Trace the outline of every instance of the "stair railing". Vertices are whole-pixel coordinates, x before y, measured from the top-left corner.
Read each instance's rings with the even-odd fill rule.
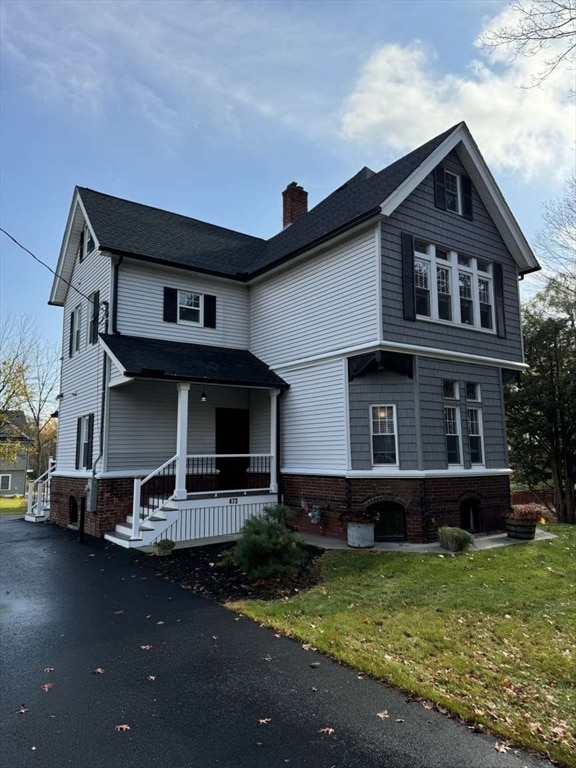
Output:
[[[142,521],[154,511],[149,502],[150,498],[161,498],[163,504],[174,494],[174,484],[169,488],[170,478],[175,478],[175,465],[178,456],[175,455],[144,478],[134,478],[131,539],[141,539],[140,530]],[[144,490],[147,496],[146,502],[142,503],[143,495],[142,490],[145,485],[155,479],[154,488],[150,486]]]
[[[29,483],[27,499],[27,515],[34,516],[41,516],[43,510],[49,506],[50,502],[50,491],[51,477],[55,467],[55,460],[49,457],[47,470],[33,481]]]

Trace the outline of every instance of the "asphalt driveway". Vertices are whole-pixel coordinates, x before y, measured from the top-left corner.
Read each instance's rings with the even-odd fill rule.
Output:
[[[93,539],[80,545],[71,531],[0,517],[0,647],[1,651],[0,724],[0,765],[4,768],[116,768],[273,768],[287,765],[296,768],[532,768],[552,765],[521,751],[497,752],[495,737],[475,733],[466,726],[407,699],[405,695],[357,673],[206,600],[132,565],[132,553]]]

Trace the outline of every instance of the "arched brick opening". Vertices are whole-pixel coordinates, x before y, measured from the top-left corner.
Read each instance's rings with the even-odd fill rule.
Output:
[[[406,521],[406,512],[405,505],[397,501],[389,500],[381,500],[368,506],[366,510],[373,512],[377,515],[374,532],[376,541],[405,541],[407,538]]]
[[[79,520],[79,509],[78,502],[75,495],[71,494],[68,501],[68,525],[77,525]]]
[[[460,519],[460,527],[472,533],[482,530],[481,498],[479,494],[473,493],[467,493],[460,497],[458,504]]]

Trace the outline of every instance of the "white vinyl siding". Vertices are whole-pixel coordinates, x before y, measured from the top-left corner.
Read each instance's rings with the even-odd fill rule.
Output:
[[[63,350],[60,391],[62,398],[59,402],[59,415],[56,471],[75,472],[76,454],[77,420],[89,413],[94,413],[94,424],[92,453],[94,462],[98,458],[102,391],[102,369],[104,353],[99,344],[87,344],[87,319],[91,316],[92,305],[88,297],[98,290],[100,302],[110,302],[111,264],[110,258],[96,250],[81,262],[75,262],[70,281],[83,295],[72,288],[68,289],[64,306],[64,314],[62,346]],[[81,349],[71,357],[68,357],[70,316],[78,305],[82,308],[83,328]],[[104,332],[104,313],[100,312],[99,330]]]
[[[118,330],[124,334],[144,337],[239,348],[248,348],[249,297],[247,287],[223,280],[212,280],[208,277],[169,268],[124,261],[120,267],[118,297]],[[197,294],[210,294],[216,296],[216,328],[207,328],[200,323],[163,321],[164,286],[180,291]]]
[[[366,232],[321,254],[308,259],[252,286],[250,290],[250,350],[271,366],[375,340],[378,335],[378,287],[375,230],[371,228]]]
[[[347,467],[347,445],[345,395],[341,359],[304,368],[283,371],[282,376],[290,385],[290,389],[281,397],[282,470],[293,471],[301,468],[316,470],[321,474],[322,469],[345,471]]]

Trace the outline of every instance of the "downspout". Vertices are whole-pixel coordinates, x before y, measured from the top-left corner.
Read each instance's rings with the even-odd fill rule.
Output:
[[[283,502],[283,497],[284,493],[283,488],[283,477],[280,471],[281,464],[280,457],[281,433],[281,426],[280,415],[281,411],[280,406],[280,399],[284,393],[282,389],[276,399],[276,444],[275,449],[276,475],[278,487],[278,501],[281,505]]]
[[[120,335],[117,325],[118,310],[118,297],[119,269],[123,260],[123,256],[114,257],[113,278],[112,307],[111,317],[112,323],[111,330],[113,334]]]

